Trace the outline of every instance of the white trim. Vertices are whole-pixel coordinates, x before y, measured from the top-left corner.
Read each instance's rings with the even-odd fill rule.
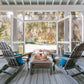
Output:
[[[76,5],[78,1],[79,0],[75,0],[74,5]]]
[[[14,0],[15,6],[17,4],[16,0]]]
[[[82,16],[82,32],[81,30],[82,34],[82,42],[84,42],[84,15],[80,15]]]
[[[61,5],[63,0],[60,0],[59,5]]]
[[[66,10],[69,11],[84,11],[84,5],[2,5],[4,6],[0,5],[0,11],[66,11]],[[18,10],[16,10],[16,9],[17,9]]]
[[[69,44],[69,41],[58,41],[58,43],[62,44],[66,43],[64,44]]]
[[[9,4],[8,0],[5,0],[8,5],[9,5]]]
[[[10,31],[11,35],[11,47],[13,50],[13,18],[12,16],[11,27],[11,33]]]
[[[13,44],[17,44],[24,43],[24,41],[13,41]]]
[[[70,2],[70,0],[68,0],[67,3],[68,6]]]
[[[30,22],[28,23],[35,22],[56,22],[56,20],[23,20],[26,22]]]
[[[70,17],[70,15],[69,15],[64,18],[58,20],[57,22],[59,22],[64,20]]]
[[[69,46],[70,44],[69,49],[71,53],[72,47],[71,49],[72,43],[71,44],[72,36],[72,16],[70,14],[69,25]]]
[[[24,19],[25,13],[23,13],[23,30],[24,42],[23,46],[24,48],[24,54],[25,52],[25,43],[26,45],[25,36],[25,23]]]

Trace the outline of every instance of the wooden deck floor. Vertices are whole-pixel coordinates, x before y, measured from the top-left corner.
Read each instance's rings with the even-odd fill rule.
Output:
[[[30,75],[30,72],[29,72],[26,64],[25,67],[20,71],[22,72],[19,72],[17,76],[9,83],[12,84],[76,84],[74,82],[75,80],[74,81],[72,77],[71,77],[67,75],[59,69],[56,68],[56,71],[52,73],[54,74],[50,75],[50,71],[47,69],[45,69],[35,70],[33,75]],[[74,76],[74,80],[75,78],[77,82],[79,83],[77,84],[84,84],[84,75],[80,75],[75,77]],[[5,80],[10,76],[4,73],[1,74],[0,75],[0,84],[4,84]],[[9,71],[12,72],[15,70],[10,68]]]

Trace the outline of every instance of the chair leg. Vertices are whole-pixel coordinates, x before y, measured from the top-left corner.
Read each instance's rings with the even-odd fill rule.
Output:
[[[31,76],[33,73],[33,69],[31,67],[30,72]]]
[[[52,72],[53,70],[51,66],[50,71],[50,75],[52,75]]]
[[[5,84],[9,84],[10,81],[21,71],[22,67],[20,68],[14,73],[12,73],[14,74],[10,76],[5,82]]]
[[[53,65],[53,71],[55,71],[55,65]]]
[[[69,74],[67,70],[65,70],[68,76],[68,74]]]
[[[9,75],[11,75],[13,74],[6,71],[3,71],[3,73],[5,73]]]
[[[83,72],[80,72],[76,74],[70,75],[73,77],[78,76],[76,75],[84,74],[84,70]]]

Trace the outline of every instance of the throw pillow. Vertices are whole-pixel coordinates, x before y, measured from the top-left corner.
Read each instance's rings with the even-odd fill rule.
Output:
[[[59,66],[64,67],[67,61],[67,59],[62,58],[59,62]]]
[[[19,56],[21,57],[17,57],[16,59],[18,63],[18,64],[23,65],[25,63],[21,56],[22,56],[22,54],[17,54],[14,56]]]

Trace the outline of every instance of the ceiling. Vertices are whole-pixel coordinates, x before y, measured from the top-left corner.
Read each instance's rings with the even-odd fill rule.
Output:
[[[84,5],[84,0],[0,0],[0,5]]]

